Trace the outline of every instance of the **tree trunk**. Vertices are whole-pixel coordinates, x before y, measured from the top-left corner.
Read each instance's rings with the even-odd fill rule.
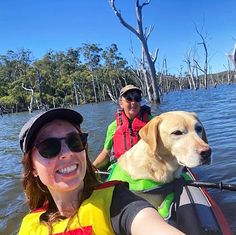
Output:
[[[32,88],[28,88],[24,87],[24,85],[22,82],[22,88],[26,90],[26,91],[30,91],[31,93],[31,98],[30,103],[28,107],[28,110],[30,113],[33,112],[33,108],[34,98],[34,89]]]
[[[94,94],[95,102],[98,103],[97,96],[96,88],[95,85],[95,81],[94,76],[92,73],[92,78],[93,90]]]
[[[229,58],[233,64],[235,68],[236,71],[236,44],[235,42],[234,48],[231,54],[228,55]]]
[[[111,6],[115,14],[118,18],[123,26],[124,26],[138,37],[142,44],[147,63],[149,67],[150,76],[153,94],[152,101],[156,103],[160,103],[159,90],[158,82],[157,79],[156,75],[155,64],[157,56],[157,52],[158,50],[157,49],[155,55],[152,60],[152,58],[149,52],[147,41],[148,36],[144,33],[143,29],[142,8],[150,3],[150,1],[145,2],[141,5],[139,4],[139,0],[136,0],[136,14],[138,26],[138,29],[136,30],[130,25],[125,21],[121,15],[120,11],[117,10],[115,4],[115,0],[109,0]]]
[[[198,44],[202,44],[204,49],[205,55],[204,68],[201,67],[196,60],[195,60],[197,68],[197,69],[201,70],[204,74],[204,86],[206,90],[208,87],[208,55],[207,42],[206,44],[207,40],[207,33],[204,37],[202,33],[202,31],[201,33],[195,25],[195,28],[202,41]]]
[[[74,92],[76,101],[76,105],[79,105],[78,90],[77,89],[77,81],[74,81],[74,85],[73,83],[74,88]]]

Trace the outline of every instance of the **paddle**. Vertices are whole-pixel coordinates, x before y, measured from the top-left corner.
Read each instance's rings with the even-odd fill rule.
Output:
[[[98,169],[96,172],[97,173],[103,175],[109,175],[110,173],[106,171],[102,171]]]
[[[236,191],[236,184],[225,184],[222,182],[217,183],[209,182],[193,181],[186,181],[186,184],[185,185],[197,187],[201,187],[214,188],[220,189],[221,191],[223,190]]]
[[[222,190],[236,191],[236,184],[225,184],[222,182],[217,183],[211,182],[194,181],[184,181],[184,183],[183,184],[187,186],[199,187],[214,188]],[[105,177],[106,177],[111,173],[104,171],[98,170],[97,173],[103,175]]]

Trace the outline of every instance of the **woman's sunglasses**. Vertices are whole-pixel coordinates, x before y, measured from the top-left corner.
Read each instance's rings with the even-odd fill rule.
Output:
[[[128,93],[124,95],[125,100],[129,103],[134,102],[132,101],[141,102],[141,100],[142,98],[140,93],[134,92],[132,93]]]
[[[56,157],[61,151],[61,141],[64,140],[69,149],[73,152],[80,152],[84,150],[87,143],[87,141],[88,133],[72,133],[65,137],[59,138],[48,138],[38,144],[35,144],[35,146],[42,157],[49,159],[52,158]]]

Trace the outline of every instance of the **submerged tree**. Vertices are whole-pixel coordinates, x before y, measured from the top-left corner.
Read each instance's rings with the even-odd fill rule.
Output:
[[[25,90],[30,92],[31,93],[31,97],[29,107],[28,105],[28,110],[30,113],[33,112],[34,97],[34,87],[26,88],[22,82],[22,88]]]
[[[147,40],[149,35],[152,30],[153,26],[147,31],[143,29],[143,18],[142,13],[143,7],[149,4],[151,0],[147,0],[140,4],[139,0],[136,0],[136,8],[137,26],[137,30],[125,21],[121,14],[121,12],[117,10],[116,6],[115,5],[115,0],[109,0],[109,2],[115,14],[118,18],[122,25],[124,26],[138,37],[141,42],[145,56],[147,63],[149,67],[150,77],[152,86],[153,98],[152,98],[155,103],[160,103],[159,91],[159,87],[156,76],[155,62],[156,62],[157,55],[158,49],[153,57],[150,53],[149,50]],[[148,88],[148,83],[147,86]]]
[[[190,48],[189,52],[186,53],[184,61],[186,63],[187,67],[187,77],[186,75],[188,82],[190,90],[191,89],[195,89],[196,91],[199,87],[197,85],[197,76],[195,76],[196,68],[197,67],[196,65],[197,61],[195,57],[195,53],[194,52],[192,56],[192,51]]]
[[[236,44],[235,42],[234,48],[231,54],[228,55],[229,58],[233,64],[236,70]]]
[[[205,58],[204,59],[204,65],[202,66],[199,64],[197,60],[194,60],[195,63],[198,70],[200,70],[204,75],[204,86],[206,90],[208,87],[208,69],[209,55],[207,46],[207,42],[208,36],[206,32],[204,35],[201,28],[201,31],[198,29],[196,25],[195,24],[195,28],[198,35],[200,36],[201,40],[198,44],[203,46]]]

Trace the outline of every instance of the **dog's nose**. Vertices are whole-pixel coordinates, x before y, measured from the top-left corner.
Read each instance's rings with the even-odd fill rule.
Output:
[[[210,147],[204,147],[200,149],[199,153],[203,159],[209,158],[211,156],[211,152],[212,152]]]
[[[199,153],[202,158],[202,163],[205,164],[209,164],[209,163],[211,160],[211,148],[209,147],[204,147],[202,148],[201,148]]]

